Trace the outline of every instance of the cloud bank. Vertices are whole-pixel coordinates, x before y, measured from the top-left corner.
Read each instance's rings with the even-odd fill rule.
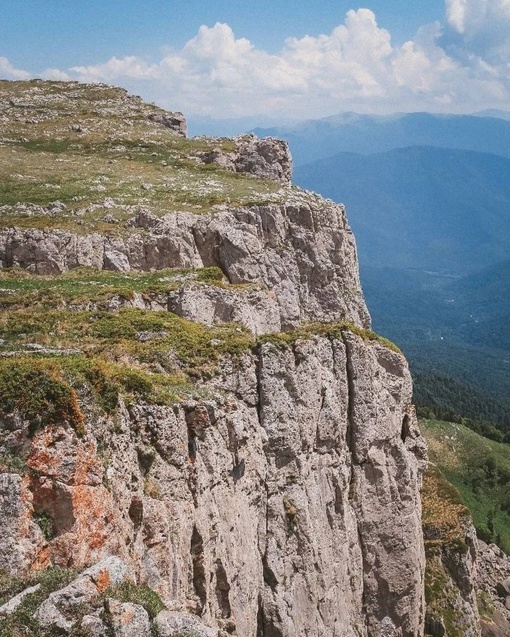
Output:
[[[506,71],[507,77],[510,69],[510,0],[446,0],[446,16],[448,25],[456,36],[451,38],[455,53],[462,56],[464,60],[475,57]],[[447,37],[444,43],[448,44]]]
[[[0,77],[4,79],[13,80],[23,80],[28,79],[31,77],[30,73],[24,70],[18,69],[15,68],[6,57],[0,57]]]
[[[345,20],[328,35],[287,39],[278,54],[271,54],[254,46],[248,39],[236,37],[229,24],[218,23],[211,27],[201,26],[197,34],[180,49],[167,48],[158,60],[152,61],[133,56],[111,59],[95,65],[46,70],[42,76],[48,79],[75,79],[87,82],[104,82],[122,85],[166,107],[216,117],[237,117],[249,115],[312,117],[348,110],[363,112],[388,112],[421,110],[453,112],[466,112],[487,108],[509,108],[510,90],[510,0],[446,0],[446,24],[435,23],[422,27],[413,39],[397,46],[392,43],[391,33],[378,26],[375,14],[368,9],[350,10]],[[30,73],[12,67],[6,58],[0,58],[0,74],[11,79],[25,79]]]

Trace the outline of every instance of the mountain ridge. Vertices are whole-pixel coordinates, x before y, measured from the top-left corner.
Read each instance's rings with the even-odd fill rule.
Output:
[[[112,87],[49,82],[0,83],[0,176],[0,279],[0,569],[8,573],[1,590],[0,629],[14,637],[32,631],[39,637],[57,632],[75,637],[92,626],[98,635],[150,637],[155,630],[164,637],[190,632],[201,637],[334,637],[422,636],[425,623],[424,590],[425,559],[419,491],[427,454],[412,405],[412,385],[407,363],[398,348],[369,330],[370,320],[361,290],[355,244],[343,207],[290,184],[290,158],[285,142],[248,136],[228,140],[184,137],[183,120]],[[34,594],[19,583],[42,584]],[[65,571],[49,586],[53,568]],[[166,126],[177,118],[179,130]],[[42,569],[42,580],[30,575]]]
[[[510,160],[496,155],[463,150],[416,146],[409,146],[376,154],[366,155],[341,153],[295,169],[295,178],[298,184],[336,200],[344,199],[349,207],[352,226],[357,236],[361,263],[368,266],[373,265],[430,270],[434,268],[452,274],[466,273],[508,258],[508,244],[510,237],[510,190],[509,186]],[[394,251],[393,244],[398,243],[399,251]]]
[[[411,145],[431,145],[437,147],[479,151],[509,157],[510,123],[503,119],[478,117],[473,115],[438,115],[427,113],[412,113],[388,116],[352,115],[346,123],[334,121],[336,116],[322,120],[313,120],[290,127],[278,127],[266,129],[257,128],[253,131],[260,136],[269,135],[285,139],[291,146],[296,167],[331,156],[339,152],[352,152],[366,154],[381,152]]]

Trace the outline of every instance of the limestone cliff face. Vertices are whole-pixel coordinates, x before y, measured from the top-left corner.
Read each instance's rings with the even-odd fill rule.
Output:
[[[134,404],[120,406],[117,421],[89,416],[86,436],[80,438],[70,429],[50,427],[30,438],[22,422],[3,423],[2,447],[26,457],[27,476],[4,474],[3,512],[0,539],[0,567],[15,573],[51,563],[66,567],[83,567],[113,553],[130,564],[137,577],[157,591],[173,610],[192,611],[210,626],[235,626],[238,635],[353,635],[422,635],[424,557],[422,547],[419,489],[424,450],[411,407],[411,384],[404,358],[379,344],[368,344],[349,332],[343,339],[313,338],[283,350],[272,344],[262,345],[257,353],[246,356],[213,384],[229,389],[224,396],[167,407]],[[44,512],[56,536],[47,542],[32,518]]]
[[[271,331],[296,327],[302,321],[318,320],[322,321],[345,320],[367,328],[370,320],[360,288],[355,243],[342,206],[327,203],[316,196],[304,193],[299,197],[289,191],[289,199],[296,199],[295,203],[235,208],[224,206],[212,215],[177,213],[158,218],[142,212],[135,215],[129,222],[137,230],[124,237],[106,236],[95,233],[80,235],[64,230],[46,230],[10,228],[0,232],[0,254],[4,267],[22,267],[40,274],[55,274],[82,267],[122,271],[219,266],[231,283],[258,283],[267,286],[266,298],[269,303],[273,300],[278,318]],[[201,312],[188,317],[201,322]]]
[[[342,207],[284,185],[278,187],[279,202],[234,206],[227,201],[202,215],[176,211],[159,216],[146,209],[134,211],[122,232],[108,233],[16,223],[0,231],[0,257],[4,267],[21,267],[33,273],[58,275],[80,266],[125,273],[128,281],[131,270],[219,267],[226,278],[221,285],[200,285],[180,274],[183,283],[168,290],[101,297],[102,315],[90,311],[99,301],[58,297],[59,321],[54,331],[39,338],[38,321],[28,320],[4,342],[13,363],[24,365],[33,352],[57,364],[67,356],[107,356],[91,341],[89,325],[128,306],[132,316],[171,311],[206,327],[234,320],[261,337],[237,352],[223,354],[214,374],[195,369],[196,387],[184,397],[160,402],[137,398],[134,380],[108,416],[94,398],[98,380],[90,377],[75,386],[71,408],[83,415],[78,428],[57,419],[36,428],[23,411],[24,403],[13,399],[0,422],[0,568],[15,576],[51,565],[80,569],[98,563],[103,565],[54,596],[37,611],[41,626],[56,626],[67,635],[78,626],[96,635],[150,635],[151,623],[162,635],[195,634],[210,637],[232,634],[242,637],[422,637],[425,628],[424,587],[425,562],[421,524],[420,487],[427,453],[413,411],[411,379],[405,358],[368,332],[369,318],[360,288],[355,244]],[[159,593],[167,608],[154,619],[114,601],[80,619],[68,609],[71,600],[89,600],[101,591],[101,577],[118,582],[122,572]],[[282,157],[282,145],[242,139],[226,160],[214,147],[198,157],[226,180],[233,170],[286,182],[288,157],[272,172],[266,168],[268,159]],[[185,373],[182,350],[170,348],[153,361],[149,348],[137,360],[138,343],[172,336],[144,328],[122,342],[127,352],[110,351],[107,361],[152,374]],[[80,315],[82,333],[75,327],[71,350],[61,325]],[[151,126],[174,126],[172,116],[142,114]],[[3,312],[19,312],[20,321],[29,311],[10,298]],[[210,348],[221,344],[221,338],[211,336]],[[341,321],[328,332],[324,323]]]

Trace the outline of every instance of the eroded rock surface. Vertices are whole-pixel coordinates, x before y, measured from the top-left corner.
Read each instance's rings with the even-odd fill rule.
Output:
[[[42,628],[56,627],[61,630],[69,632],[76,622],[76,608],[92,601],[94,597],[106,590],[109,586],[120,583],[130,575],[126,566],[118,557],[108,557],[85,571],[65,588],[54,592],[41,604],[36,613],[36,618]]]
[[[195,616],[190,614],[177,612],[162,611],[155,619],[155,623],[158,633],[162,637],[177,637],[185,633],[196,635],[196,637],[218,637],[218,630],[206,626]]]
[[[482,637],[501,637],[510,634],[510,558],[496,545],[489,545],[478,539],[478,554],[476,583],[481,604],[484,613],[482,617]]]
[[[217,267],[225,275],[214,283],[189,280],[164,292],[92,295],[94,299],[49,294],[53,326],[16,351],[8,348],[45,324],[45,300],[38,297],[37,320],[30,316],[30,294],[13,307],[7,297],[1,312],[19,311],[28,335],[7,319],[10,331],[0,345],[27,381],[27,360],[42,360],[41,375],[53,393],[38,413],[12,395],[8,364],[2,367],[10,403],[0,412],[0,565],[11,577],[54,565],[83,572],[65,587],[54,590],[38,606],[36,616],[41,626],[70,634],[78,626],[93,635],[143,635],[156,626],[163,636],[187,632],[205,637],[423,637],[425,618],[420,486],[427,457],[412,405],[411,379],[405,358],[365,330],[371,323],[360,288],[355,243],[342,206],[290,186],[290,156],[285,143],[248,136],[233,140],[185,140],[183,120],[106,86],[15,83],[12,99],[0,102],[0,116],[11,134],[0,145],[21,166],[28,157],[33,159],[31,171],[41,168],[40,188],[53,191],[38,203],[19,199],[30,194],[21,175],[12,175],[12,198],[1,209],[0,260],[3,268],[23,268],[33,274],[59,275],[81,267],[115,271]],[[167,609],[117,598],[109,588],[128,579],[159,594]],[[150,310],[174,312],[202,325],[166,322],[164,331],[149,318]],[[72,329],[80,350],[59,351],[61,330]],[[32,157],[29,136],[32,117],[43,138],[35,148],[45,156]],[[247,335],[241,326],[224,326],[213,338],[202,326],[236,321],[261,339]],[[228,334],[233,349],[214,350]],[[47,412],[56,396],[62,399],[62,410]],[[78,189],[73,171],[88,170]],[[105,329],[113,315],[120,334]]]
[[[219,266],[230,282],[235,284],[262,283],[273,292],[279,308],[281,328],[286,329],[298,326],[301,321],[314,320],[324,321],[345,320],[364,327],[369,325],[369,317],[361,290],[354,239],[346,220],[344,208],[310,196],[308,203],[299,205],[270,205],[236,209],[226,208],[211,216],[181,213],[166,216],[145,232],[122,237],[112,237],[95,234],[77,235],[64,230],[27,230],[16,228],[0,231],[0,256],[4,267],[21,267],[40,274],[58,274],[80,266],[121,271],[172,268],[196,268]]]
[[[202,153],[201,158],[205,163],[217,165],[229,171],[247,173],[263,178],[276,180],[286,184],[290,183],[292,175],[292,161],[288,145],[285,141],[273,138],[258,139],[255,135],[244,135],[235,139],[236,145],[236,150],[229,152],[216,148],[210,151]]]
[[[52,520],[57,535],[41,547],[42,537],[36,537],[29,547],[36,561],[41,550],[54,563],[79,567],[114,552],[132,567],[136,578],[156,590],[172,609],[194,613],[211,626],[230,622],[239,635],[276,634],[288,637],[300,635],[421,635],[423,620],[423,579],[424,565],[419,509],[419,487],[425,452],[411,408],[411,378],[403,357],[377,343],[369,344],[351,333],[342,340],[317,337],[284,349],[267,343],[257,355],[246,355],[240,369],[224,371],[220,384],[231,391],[225,397],[170,407],[135,405],[122,409],[114,432],[108,420],[90,420],[90,432],[80,440],[72,430],[42,430],[31,441],[18,433],[19,452],[28,445],[28,463],[38,471],[26,486],[36,506]],[[25,567],[21,559],[11,569]],[[26,515],[27,524],[33,512],[28,508]]]

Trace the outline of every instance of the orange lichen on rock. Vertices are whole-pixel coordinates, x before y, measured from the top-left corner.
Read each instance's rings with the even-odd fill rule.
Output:
[[[52,427],[48,426],[33,435],[26,464],[31,470],[26,479],[27,505],[31,512],[28,517],[32,520],[33,514],[42,515],[48,520],[52,537],[47,537],[49,544],[49,557],[41,558],[44,563],[50,562],[65,567],[81,567],[96,559],[100,559],[113,542],[117,549],[118,539],[114,529],[116,518],[115,507],[110,494],[103,483],[104,465],[97,453],[97,442],[80,438],[70,427]]]
[[[111,511],[112,505],[109,493],[104,487],[94,488],[83,486],[79,486],[73,489],[72,497],[73,507],[77,521],[77,527],[81,529],[80,535],[83,535],[80,540],[87,543],[91,549],[97,549],[103,546],[108,539],[109,535],[108,522],[112,519]]]
[[[49,567],[51,562],[50,557],[50,549],[48,545],[45,545],[41,550],[37,552],[35,557],[30,566],[30,571],[38,571],[43,570]]]
[[[95,443],[91,442],[84,442],[76,446],[76,465],[72,483],[76,485],[89,485],[93,486],[101,484],[104,471],[104,467],[100,458],[98,457]]]
[[[131,623],[135,615],[135,609],[132,607],[127,607],[126,609],[125,607],[120,618],[120,622],[122,625],[126,625]]]
[[[51,427],[49,426],[36,433],[33,437],[29,455],[26,462],[27,466],[34,471],[39,474],[56,477],[62,480],[63,476],[63,471],[62,466],[65,460],[68,466],[73,454],[64,456],[62,454],[61,442],[65,440],[67,436],[65,429],[62,427]]]
[[[84,441],[75,434],[74,430],[61,427],[47,427],[34,435],[29,455],[27,459],[27,466],[39,474],[50,476],[66,484],[88,484],[95,485],[101,483],[104,469],[101,461],[96,452],[96,443],[89,441]]]
[[[106,570],[102,570],[99,574],[95,580],[96,586],[99,593],[103,592],[107,589],[111,582],[110,573]]]
[[[101,559],[105,549],[113,542],[115,543],[114,550],[117,546],[117,542],[114,527],[115,516],[113,512],[113,505],[110,495],[104,486],[94,487],[82,485],[74,487],[66,487],[67,502],[70,509],[69,519],[72,515],[73,525],[69,528],[64,528],[50,544],[53,563],[76,567],[84,566],[92,560]]]

